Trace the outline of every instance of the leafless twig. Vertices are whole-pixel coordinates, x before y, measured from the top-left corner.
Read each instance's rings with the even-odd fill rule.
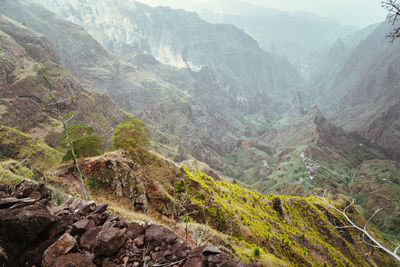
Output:
[[[395,258],[396,260],[400,262],[400,256],[397,255],[398,250],[400,249],[400,245],[393,250],[393,251],[389,249],[384,246],[379,242],[368,232],[367,227],[368,224],[376,214],[380,212],[383,209],[380,209],[376,210],[372,216],[368,219],[363,228],[360,227],[355,224],[349,217],[346,213],[347,209],[353,205],[354,201],[351,202],[343,211],[337,208],[329,202],[326,198],[327,190],[324,190],[323,196],[318,196],[320,195],[315,194],[318,198],[323,200],[329,207],[330,208],[336,211],[342,215],[350,225],[343,227],[349,228],[353,228],[357,230],[362,233],[362,242],[363,242],[370,246],[382,249],[384,251]],[[365,240],[365,236],[369,238],[368,239],[372,242],[369,242]]]
[[[186,259],[186,257],[183,259],[175,262],[169,263],[159,264],[157,263],[152,266],[156,267],[161,267],[172,266],[178,264]]]
[[[399,22],[400,18],[400,4],[398,0],[383,0],[385,1],[381,1],[381,3],[382,7],[386,9],[388,12],[387,18],[389,22],[393,25],[397,24]],[[395,39],[399,38],[400,36],[400,27],[396,27],[392,32],[388,33],[386,37],[389,38],[391,43],[393,43]]]
[[[79,165],[75,152],[73,145],[73,142],[69,135],[68,130],[67,124],[66,124],[69,119],[67,121],[61,113],[60,108],[60,103],[55,97],[52,85],[46,75],[44,67],[42,69],[42,77],[46,84],[47,90],[49,95],[48,97],[51,102],[55,105],[55,108],[57,113],[58,119],[62,124],[65,133],[66,139],[69,145],[79,177],[79,179],[81,182],[85,200],[88,200],[86,188],[81,171]],[[42,88],[44,87],[40,85]],[[72,115],[70,119],[73,117]]]

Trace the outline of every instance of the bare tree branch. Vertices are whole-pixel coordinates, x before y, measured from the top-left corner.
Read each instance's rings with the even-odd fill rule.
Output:
[[[378,241],[368,232],[367,227],[368,224],[376,214],[382,210],[383,209],[380,209],[376,210],[372,216],[368,219],[363,228],[360,227],[355,224],[352,220],[346,213],[347,209],[354,204],[353,200],[343,211],[337,208],[333,205],[326,199],[327,191],[328,190],[324,190],[324,192],[322,196],[315,194],[318,198],[324,201],[329,207],[330,208],[336,211],[342,215],[346,220],[349,224],[348,226],[340,227],[341,228],[353,228],[357,230],[362,233],[362,242],[366,243],[367,245],[381,249],[387,253],[392,256],[398,261],[400,262],[400,256],[397,255],[398,250],[400,249],[400,245],[395,249],[392,251],[384,246]],[[369,238],[368,239],[372,242],[369,242],[365,240],[365,236]]]
[[[400,248],[400,244],[399,244],[394,251],[394,252],[397,256],[397,253]]]
[[[366,231],[366,228],[368,224],[376,214],[380,212],[382,209],[383,208],[378,208],[380,209],[377,209],[374,213],[367,221],[364,226],[364,231]]]
[[[54,103],[59,121],[62,123],[64,131],[66,136],[66,140],[67,140],[71,150],[75,165],[79,175],[79,178],[82,184],[82,189],[84,193],[84,197],[86,201],[87,199],[87,193],[86,188],[80,168],[77,159],[73,145],[73,142],[68,133],[67,128],[66,122],[70,120],[73,116],[67,120],[62,116],[59,103],[55,97],[53,92],[53,88],[51,84],[46,75],[45,70],[46,69],[42,68],[42,77],[46,83],[47,87],[48,88],[46,88],[49,94],[49,99]]]
[[[66,124],[75,117],[74,116],[73,113],[70,118],[69,116],[69,118],[65,120],[65,124]]]
[[[400,2],[397,0],[383,0],[385,1],[381,1],[381,3],[382,7],[386,9],[388,12],[387,18],[390,24],[394,26],[395,25],[399,22],[400,18]],[[393,29],[393,31],[387,34],[386,37],[389,38],[391,43],[393,43],[396,39],[400,37],[400,27],[396,27],[398,28]]]

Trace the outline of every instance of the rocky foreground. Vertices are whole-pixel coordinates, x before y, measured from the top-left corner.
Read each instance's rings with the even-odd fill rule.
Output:
[[[0,266],[82,266],[86,267],[97,266],[183,266],[187,267],[206,266],[261,266],[256,263],[246,263],[240,262],[211,245],[194,248],[190,247],[184,242],[170,229],[147,222],[130,222],[121,218],[111,216],[106,204],[98,205],[94,202],[82,201],[71,197],[60,205],[51,202],[52,192],[43,184],[37,184],[27,181],[23,181],[13,186],[0,186]]]

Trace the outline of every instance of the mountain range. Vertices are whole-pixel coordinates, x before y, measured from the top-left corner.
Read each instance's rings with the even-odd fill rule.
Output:
[[[152,138],[153,162],[144,164],[131,162],[123,152],[109,152],[102,156],[81,161],[85,176],[99,179],[101,187],[92,190],[94,201],[110,200],[117,211],[132,201],[134,208],[166,221],[166,217],[179,221],[184,214],[178,203],[183,200],[177,183],[186,182],[192,197],[193,220],[219,231],[218,235],[229,254],[247,261],[254,260],[244,247],[257,246],[264,249],[267,264],[295,265],[332,264],[336,262],[376,266],[385,261],[389,265],[394,263],[380,253],[365,259],[356,251],[367,250],[368,246],[355,244],[356,232],[334,234],[334,243],[326,244],[323,232],[327,224],[333,224],[331,216],[318,222],[317,229],[305,227],[315,238],[300,236],[299,227],[287,230],[273,217],[280,209],[272,202],[284,199],[282,219],[294,224],[293,209],[304,204],[315,214],[322,209],[317,199],[310,197],[326,188],[343,199],[356,198],[358,212],[354,209],[358,221],[363,221],[381,207],[383,215],[372,220],[375,227],[392,237],[377,235],[389,244],[399,237],[400,193],[400,91],[396,85],[400,76],[397,58],[399,43],[389,44],[384,35],[392,29],[386,22],[359,30],[308,14],[290,14],[266,9],[244,15],[197,13],[163,7],[151,7],[135,1],[109,0],[100,1],[88,0],[59,1],[41,0],[0,1],[0,126],[0,158],[6,160],[0,170],[13,183],[22,177],[43,182],[40,173],[48,177],[54,192],[60,195],[78,193],[80,185],[73,168],[67,164],[59,166],[60,151],[55,149],[63,129],[57,122],[57,114],[49,101],[43,74],[50,80],[57,98],[62,99],[61,111],[74,115],[70,123],[90,125],[103,138],[103,149],[109,149],[114,128],[126,118],[135,115],[145,122]],[[296,35],[279,32],[289,25],[297,25]],[[269,49],[270,40],[280,39],[279,49]],[[307,57],[306,71],[296,60]],[[33,151],[29,166],[20,166],[28,156]],[[266,212],[255,216],[255,203]],[[313,249],[324,243],[324,252]],[[113,183],[110,172],[121,181]],[[282,33],[297,42],[280,38]],[[186,165],[190,170],[181,168],[176,163]],[[309,38],[302,33],[311,29]],[[227,242],[220,234],[230,236]],[[124,198],[119,204],[115,196]],[[268,211],[270,203],[276,211]],[[200,210],[208,210],[203,217]],[[211,178],[197,171],[206,172]],[[304,252],[305,247],[314,248]]]

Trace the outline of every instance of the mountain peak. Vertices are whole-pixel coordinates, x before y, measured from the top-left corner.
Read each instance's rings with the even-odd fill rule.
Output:
[[[302,95],[300,91],[298,91],[296,95],[294,107],[295,111],[296,112],[301,115],[304,115],[305,113],[304,107],[303,106]]]
[[[322,118],[324,117],[317,105],[314,106],[309,110],[307,114],[310,115],[314,115],[316,117],[322,117]]]

